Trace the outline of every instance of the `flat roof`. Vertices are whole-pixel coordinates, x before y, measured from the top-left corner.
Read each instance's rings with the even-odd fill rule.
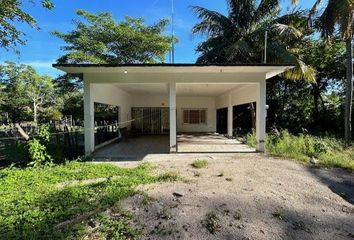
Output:
[[[290,64],[268,64],[260,63],[228,64],[208,64],[186,63],[139,63],[117,64],[69,64],[66,63],[62,64],[52,64],[52,66],[56,68],[65,67],[200,67],[221,66],[227,67],[254,66],[258,66],[256,67],[263,66],[272,67],[276,66],[289,67],[294,67],[294,65]]]
[[[197,73],[204,74],[226,73],[239,74],[265,74],[267,79],[294,67],[294,65],[286,64],[205,64],[183,63],[177,63],[173,64],[165,63],[150,64],[144,63],[139,63],[135,64],[130,64],[53,64],[52,66],[67,73],[74,74],[121,74],[125,73],[136,74],[193,74]]]

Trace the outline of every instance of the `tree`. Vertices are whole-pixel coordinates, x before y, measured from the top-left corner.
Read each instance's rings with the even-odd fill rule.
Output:
[[[345,45],[340,41],[334,41],[330,45],[323,41],[315,40],[307,43],[302,50],[305,62],[316,70],[316,81],[312,83],[311,82],[313,99],[313,128],[318,128],[321,124],[321,120],[323,123],[323,115],[320,111],[320,108],[325,109],[326,102],[323,98],[323,93],[327,94],[327,90],[331,90],[339,95],[337,89],[341,89],[343,83],[345,78]]]
[[[42,76],[36,73],[36,72],[31,66],[25,65],[17,65],[11,62],[6,62],[4,65],[0,66],[0,72],[1,82],[4,87],[4,91],[6,94],[2,107],[5,111],[9,112],[13,121],[20,121],[26,119],[26,116],[22,112],[31,112],[35,124],[38,120],[38,111],[44,112],[46,107],[51,107],[49,103],[54,103],[55,91],[53,80],[48,76]]]
[[[346,54],[347,56],[346,65],[347,73],[345,90],[346,88],[345,107],[345,141],[348,147],[351,145],[352,131],[352,119],[353,97],[353,48],[352,44],[354,23],[354,0],[327,0],[326,2],[327,4],[324,9],[319,19],[319,27],[321,31],[323,38],[328,39],[333,38],[337,33],[338,29],[342,40],[346,42]],[[315,14],[319,5],[325,1],[321,0],[316,0],[316,1],[310,13],[310,18]]]
[[[146,63],[163,62],[166,54],[170,48],[171,44],[175,39],[170,36],[162,34],[165,28],[168,24],[168,20],[162,20],[150,26],[145,25],[144,19],[140,18],[125,17],[124,21],[117,23],[110,13],[101,13],[96,15],[82,10],[78,10],[77,15],[83,18],[84,22],[79,20],[75,22],[75,30],[67,33],[55,32],[53,34],[62,39],[68,44],[62,48],[68,52],[57,60],[60,63],[111,63],[115,64],[124,63]]]
[[[296,64],[297,68],[287,72],[286,76],[291,79],[306,79],[310,81],[314,81],[315,74],[314,70],[303,62],[298,54],[298,48],[301,42],[305,41],[303,32],[307,31],[306,27],[307,25],[305,13],[301,11],[295,11],[282,16],[279,15],[279,0],[262,1],[250,0],[227,0],[228,8],[228,16],[197,6],[193,8],[201,22],[194,26],[192,30],[193,34],[205,34],[208,38],[197,46],[197,52],[201,53],[197,61],[199,63],[263,63],[264,54],[264,35],[267,30],[268,32],[269,41],[267,53],[267,63],[281,63]]]
[[[18,22],[24,23],[30,25],[31,27],[38,28],[37,21],[28,13],[21,9],[23,1],[19,0],[2,0],[0,3],[1,4],[0,11],[0,48],[5,48],[6,50],[13,49],[18,45],[23,45],[26,41],[22,38],[26,35],[22,31],[15,26],[15,23]],[[41,0],[42,6],[47,9],[51,9],[54,7],[53,3],[49,0]],[[28,2],[33,2],[32,0],[28,0]]]

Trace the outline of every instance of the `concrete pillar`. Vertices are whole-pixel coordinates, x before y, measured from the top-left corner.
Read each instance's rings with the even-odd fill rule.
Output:
[[[256,106],[257,104],[256,111],[256,137],[257,143],[256,150],[260,152],[264,152],[265,150],[265,146],[266,126],[266,82],[267,81],[263,80],[258,84],[257,91],[257,97]]]
[[[172,153],[176,153],[177,151],[177,128],[176,109],[176,84],[175,82],[171,82],[170,84],[169,82],[169,99],[170,119],[170,152]]]
[[[94,142],[94,105],[92,97],[92,86],[87,80],[86,82],[84,77],[84,128],[85,128],[84,132],[85,138],[84,136],[85,144],[85,155],[87,156],[91,155],[94,150],[95,143]]]
[[[231,137],[233,136],[233,108],[232,103],[231,94],[229,94],[228,110],[228,114],[227,127],[228,136]]]

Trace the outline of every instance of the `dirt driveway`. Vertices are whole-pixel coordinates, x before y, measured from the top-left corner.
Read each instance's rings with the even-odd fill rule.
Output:
[[[162,155],[152,160],[158,167],[156,171],[160,172],[171,171],[177,171],[189,181],[148,185],[142,189],[149,197],[145,195],[136,195],[122,202],[122,207],[133,213],[135,219],[134,225],[141,228],[144,234],[141,239],[272,239],[354,239],[354,174],[339,169],[318,169],[291,161],[277,159],[257,154],[181,155]],[[191,163],[197,159],[206,159],[209,163],[206,168],[198,169],[192,168]],[[125,166],[135,165],[137,163],[119,163]]]

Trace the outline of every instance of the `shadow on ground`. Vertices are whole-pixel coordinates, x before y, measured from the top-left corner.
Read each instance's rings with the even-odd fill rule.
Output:
[[[324,184],[334,193],[338,195],[344,199],[346,201],[354,205],[354,174],[346,170],[340,169],[329,169],[321,168],[309,167],[309,172],[315,176],[317,178]]]

